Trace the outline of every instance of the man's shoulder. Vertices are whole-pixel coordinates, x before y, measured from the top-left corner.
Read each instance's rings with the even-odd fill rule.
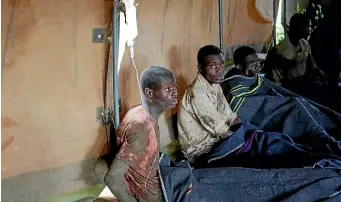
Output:
[[[196,78],[187,88],[184,94],[184,97],[188,97],[188,96],[192,98],[199,94],[204,92],[206,91],[205,89],[205,85]]]
[[[141,105],[133,107],[132,108],[128,110],[128,111],[124,117],[121,124],[122,127],[126,125],[128,125],[131,127],[146,127],[151,123],[151,119],[149,118],[147,113]]]

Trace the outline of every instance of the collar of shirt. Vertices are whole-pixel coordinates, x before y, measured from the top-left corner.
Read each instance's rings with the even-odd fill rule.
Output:
[[[203,86],[209,91],[216,93],[219,91],[220,85],[218,84],[211,84],[206,80],[202,74],[198,72],[197,77],[198,82]]]

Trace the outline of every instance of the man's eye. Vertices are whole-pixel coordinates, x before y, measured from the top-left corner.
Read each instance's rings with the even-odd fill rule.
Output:
[[[224,67],[224,64],[211,64],[210,66],[211,68]]]

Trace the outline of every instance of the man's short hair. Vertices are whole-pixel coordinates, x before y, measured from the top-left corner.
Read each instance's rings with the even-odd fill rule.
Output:
[[[300,13],[297,13],[295,14],[291,17],[290,22],[289,24],[290,28],[291,31],[302,30],[307,26],[308,26],[310,22],[308,16],[304,14]]]
[[[252,48],[248,46],[242,46],[238,48],[234,51],[233,58],[233,60],[235,65],[245,65],[245,58],[249,55],[256,53],[255,49]]]
[[[156,66],[150,66],[142,72],[140,80],[140,83],[142,91],[144,91],[146,87],[147,88],[151,89],[155,89],[156,86],[166,81],[172,80],[175,79],[173,73],[170,71],[162,67]]]
[[[197,56],[197,61],[199,66],[204,66],[204,61],[206,57],[212,55],[216,55],[223,54],[221,50],[217,47],[213,45],[208,45],[206,46],[205,46],[199,49]]]

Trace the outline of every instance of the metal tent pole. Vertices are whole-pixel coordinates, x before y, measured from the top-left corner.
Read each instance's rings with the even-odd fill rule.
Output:
[[[118,18],[119,18],[118,14],[119,14],[117,6],[119,1],[120,0],[114,0],[113,11],[112,19],[113,27],[112,25],[113,43],[112,49],[113,55],[113,94],[114,99],[113,103],[114,115],[114,124],[116,129],[118,128],[120,123],[119,110],[119,94],[118,71],[118,56],[119,38],[118,33],[119,35],[119,23]]]
[[[274,46],[276,46],[276,12],[277,14],[276,10],[277,4],[277,0],[273,0],[273,28],[272,33]]]
[[[223,33],[223,16],[222,18],[223,12],[223,4],[222,0],[219,0],[219,34],[220,44],[220,48],[223,52],[225,51],[224,48]]]

